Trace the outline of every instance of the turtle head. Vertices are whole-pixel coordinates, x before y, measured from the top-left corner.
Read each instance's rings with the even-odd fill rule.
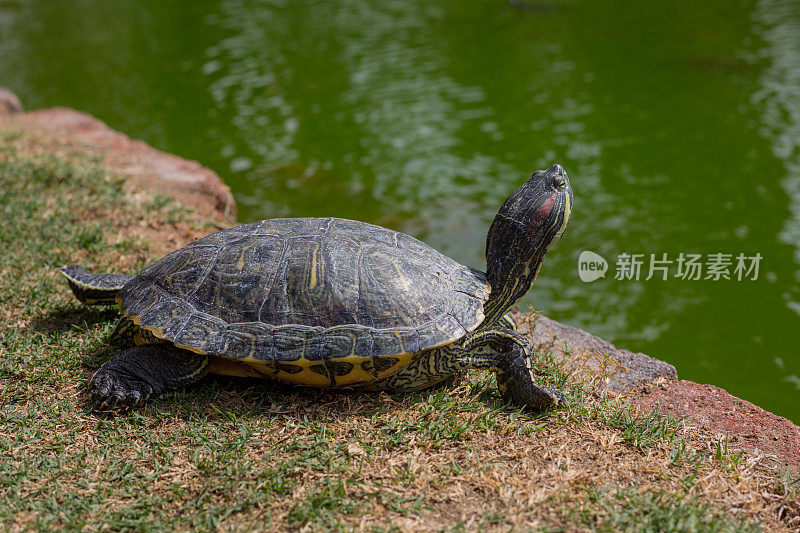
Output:
[[[487,276],[492,288],[490,296],[485,306],[486,323],[495,323],[515,303],[528,292],[537,275],[547,250],[560,239],[568,224],[572,207],[572,192],[566,172],[560,165],[556,164],[545,170],[537,171],[520,187],[511,194],[502,205],[489,230],[487,237]]]

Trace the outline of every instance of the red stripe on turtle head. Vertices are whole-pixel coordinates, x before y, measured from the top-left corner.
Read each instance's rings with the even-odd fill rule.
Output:
[[[530,217],[527,224],[526,240],[529,240],[541,227],[544,224],[551,212],[555,203],[556,198],[559,194],[557,192],[553,192]]]

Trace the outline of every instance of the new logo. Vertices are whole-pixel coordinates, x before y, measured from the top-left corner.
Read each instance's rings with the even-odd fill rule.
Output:
[[[608,269],[608,263],[603,257],[598,254],[591,251],[586,250],[580,253],[578,261],[578,272],[580,279],[584,282],[591,282],[604,277]]]

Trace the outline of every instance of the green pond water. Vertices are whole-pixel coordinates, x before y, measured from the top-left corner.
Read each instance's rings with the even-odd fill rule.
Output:
[[[575,194],[573,220],[563,240],[552,250],[526,303],[559,320],[673,363],[683,378],[713,383],[800,423],[800,2],[657,0],[640,4],[608,0],[508,4],[502,0],[380,1],[219,1],[213,2],[0,0],[0,83],[16,91],[28,108],[62,105],[86,111],[134,137],[214,168],[235,193],[241,222],[277,216],[335,216],[366,220],[410,233],[463,263],[482,268],[485,232],[500,202],[533,171],[560,162],[570,175]],[[676,279],[674,262],[667,278],[646,278],[651,254],[675,261],[680,254],[732,254],[731,280]],[[578,277],[578,256],[584,249],[598,253],[610,263],[606,277],[587,284]],[[615,280],[618,255],[645,253],[642,280]],[[762,255],[757,280],[735,280],[736,255]]]

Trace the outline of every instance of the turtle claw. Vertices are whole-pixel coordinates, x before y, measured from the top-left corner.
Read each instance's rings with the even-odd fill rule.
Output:
[[[124,383],[114,376],[104,372],[101,375],[102,368],[92,380],[90,384],[92,403],[94,409],[103,411],[120,410],[126,410],[132,407],[142,405],[145,400],[141,390],[136,387],[136,383]]]
[[[535,382],[531,359],[524,357],[517,357],[512,362],[510,366],[506,371],[498,373],[498,385],[504,398],[519,406],[523,406],[534,411],[542,411],[552,406],[569,404],[568,400],[562,391],[554,388],[540,386]]]
[[[132,407],[143,404],[140,393],[135,399],[134,395],[119,388],[115,388],[110,394],[104,395],[97,391],[92,394],[92,401],[94,409],[102,411],[127,410]]]
[[[110,384],[105,384],[98,389],[92,390],[92,399],[97,402],[102,401],[110,396],[111,392]]]
[[[555,401],[555,405],[560,405],[569,406],[570,402],[564,393],[558,389],[546,387],[541,387],[541,389],[548,393]]]
[[[129,403],[134,406],[140,406],[144,404],[144,399],[141,391],[134,389],[129,392],[128,397]]]
[[[108,408],[108,400],[111,395],[112,389],[112,384],[107,376],[103,376],[98,379],[98,375],[94,377],[90,385],[93,408],[102,410]]]
[[[102,410],[112,410],[118,404],[121,399],[118,395],[112,395],[103,400],[98,407]]]

